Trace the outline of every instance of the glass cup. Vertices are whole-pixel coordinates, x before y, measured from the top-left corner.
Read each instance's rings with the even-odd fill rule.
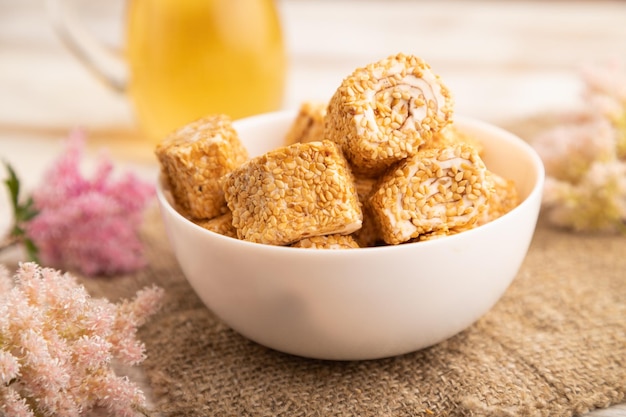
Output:
[[[234,119],[278,109],[281,105],[284,92],[286,65],[285,50],[277,8],[273,0],[126,0],[126,10],[124,59],[112,56],[80,23],[66,0],[47,0],[49,10],[59,34],[81,60],[97,72],[112,87],[127,93],[132,101],[139,124],[150,140],[156,142],[178,127],[208,114],[217,113],[227,114]]]

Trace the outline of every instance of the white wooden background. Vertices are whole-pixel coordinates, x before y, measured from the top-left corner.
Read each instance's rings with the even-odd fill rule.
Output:
[[[606,62],[615,59],[626,61],[626,1],[563,1],[513,0],[507,1],[313,0],[278,0],[290,61],[290,69],[284,108],[295,108],[302,100],[327,100],[343,78],[355,68],[397,52],[413,53],[426,59],[454,92],[457,113],[481,118],[499,124],[537,114],[577,106],[581,86],[577,72],[582,65]],[[94,146],[107,145],[115,157],[149,178],[154,178],[156,170],[151,148],[137,142],[132,110],[126,98],[111,91],[82,67],[57,38],[48,20],[43,0],[0,0],[0,158],[11,161],[28,186],[39,181],[43,168],[59,152],[62,139],[73,126],[87,127]],[[122,38],[123,0],[72,0],[100,39],[112,47],[119,46]],[[9,214],[6,198],[0,198],[0,232],[8,228]],[[592,413],[595,417],[626,416],[626,405]]]

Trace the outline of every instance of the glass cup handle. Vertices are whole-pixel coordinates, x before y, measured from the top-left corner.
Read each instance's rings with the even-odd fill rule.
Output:
[[[128,68],[122,57],[107,48],[90,32],[79,22],[72,9],[65,0],[45,0],[49,16],[56,31],[61,40],[78,59],[110,87],[120,92],[126,92],[128,81]]]

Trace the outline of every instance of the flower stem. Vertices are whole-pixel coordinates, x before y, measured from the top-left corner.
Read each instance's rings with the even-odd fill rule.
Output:
[[[13,235],[9,235],[0,240],[0,252],[1,252],[19,244],[21,239],[18,237]]]

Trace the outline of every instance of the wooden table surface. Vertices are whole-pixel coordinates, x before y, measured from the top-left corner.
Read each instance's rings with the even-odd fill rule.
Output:
[[[284,101],[284,108],[295,108],[304,100],[327,100],[343,78],[355,68],[397,52],[411,53],[423,57],[446,82],[455,95],[457,113],[501,124],[546,112],[576,107],[581,87],[578,72],[582,65],[607,62],[616,59],[626,61],[626,1],[480,1],[338,0],[283,0],[277,2],[281,14],[290,62],[290,69]],[[39,180],[43,169],[61,148],[61,141],[72,127],[81,126],[87,129],[94,147],[107,146],[121,163],[130,164],[142,174],[153,178],[157,170],[150,146],[139,141],[131,107],[126,97],[110,90],[81,65],[62,44],[50,25],[43,0],[0,0],[0,158],[11,161],[29,186]],[[122,0],[74,2],[99,39],[112,46],[120,45],[123,33],[121,18],[124,5]],[[590,413],[597,417],[626,416],[626,405]],[[0,231],[9,226],[9,213],[5,199],[0,199]]]

